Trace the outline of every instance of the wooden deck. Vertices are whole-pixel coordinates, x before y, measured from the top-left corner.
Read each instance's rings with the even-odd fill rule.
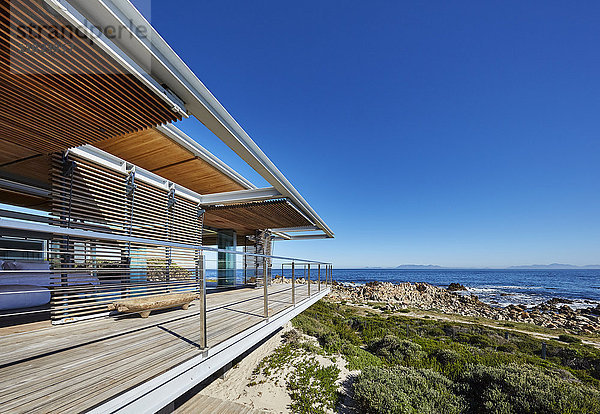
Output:
[[[0,328],[0,412],[22,413],[79,412],[89,410],[168,371],[177,366],[203,354],[197,343],[199,339],[199,319],[198,306],[194,302],[187,311],[179,309],[153,313],[147,320],[135,315],[99,319],[59,326],[43,326],[38,323],[33,330]],[[207,297],[207,339],[210,348],[264,321],[262,289],[244,288],[235,290],[209,293]],[[269,317],[291,311],[291,286],[287,284],[275,284],[269,288]],[[308,298],[306,285],[296,285],[296,303]],[[313,284],[313,294],[318,289]]]
[[[219,399],[206,395],[200,393],[196,395],[189,400],[174,411],[175,414],[213,414],[217,413],[226,414],[258,414],[262,412],[240,404]]]

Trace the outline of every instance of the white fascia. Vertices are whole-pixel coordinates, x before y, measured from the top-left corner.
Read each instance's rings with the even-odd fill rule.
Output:
[[[135,62],[149,62],[148,73],[184,101],[187,111],[198,119],[210,130],[234,151],[278,191],[300,209],[329,237],[335,237],[333,232],[274,164],[183,61],[134,6],[127,0],[68,0],[72,5],[90,21],[100,27],[123,27],[130,32],[112,41]],[[141,37],[129,27],[145,27],[147,35]],[[66,0],[45,0],[51,2],[64,1]]]
[[[329,238],[327,234],[323,233],[316,234],[296,235],[289,235],[285,233],[282,233],[286,236],[284,237],[280,237],[282,236],[278,233],[274,233],[276,237],[273,237],[273,240],[277,241],[278,240],[307,240],[324,239]]]
[[[205,206],[219,204],[245,203],[262,200],[282,198],[283,197],[277,190],[272,187],[264,188],[255,188],[244,190],[203,195],[178,184],[172,182],[154,173],[139,167],[135,166],[135,174],[136,180],[142,181],[159,188],[167,190],[174,188],[177,195],[181,196],[199,205]],[[70,149],[69,153],[79,156],[101,165],[107,168],[127,174],[130,163],[109,153],[90,145],[86,145],[79,147]]]
[[[201,197],[204,205],[218,205],[236,203],[236,204],[280,198],[285,198],[273,187],[269,187],[267,188],[256,188],[252,189],[218,193],[210,194],[206,194]]]
[[[302,227],[294,227],[280,228],[276,228],[270,229],[274,232],[295,232],[314,231],[319,230],[319,228],[315,226],[304,226]]]

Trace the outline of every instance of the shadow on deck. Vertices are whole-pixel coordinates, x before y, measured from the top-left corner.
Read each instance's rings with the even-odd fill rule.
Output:
[[[200,349],[199,313],[197,304],[193,302],[188,310],[177,309],[153,313],[147,320],[133,314],[112,318],[105,318],[58,326],[37,322],[32,324],[0,329],[0,408],[2,412],[26,413],[47,412],[153,412],[163,407],[281,327],[293,317],[321,298],[328,290],[323,287],[319,293],[315,285],[311,286],[313,295],[309,298],[306,285],[296,285],[296,307],[291,306],[291,284],[275,284],[269,287],[269,321],[263,317],[263,289],[246,288],[208,293],[207,298],[207,328],[208,350]]]

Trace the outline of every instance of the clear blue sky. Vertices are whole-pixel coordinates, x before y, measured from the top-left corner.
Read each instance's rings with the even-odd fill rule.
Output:
[[[337,267],[394,265],[409,263],[455,266],[495,266],[557,262],[583,264],[600,263],[600,12],[599,2],[499,2],[267,1],[160,1],[152,1],[151,22],[335,231],[335,240],[276,243],[274,253],[332,260]],[[194,118],[179,125],[217,155],[261,186],[265,182]]]

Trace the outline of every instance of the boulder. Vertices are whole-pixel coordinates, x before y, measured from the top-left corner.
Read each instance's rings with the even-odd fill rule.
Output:
[[[466,291],[467,289],[466,287],[459,283],[453,283],[455,282],[451,283],[450,284],[447,288],[447,290],[451,292],[460,291]]]

